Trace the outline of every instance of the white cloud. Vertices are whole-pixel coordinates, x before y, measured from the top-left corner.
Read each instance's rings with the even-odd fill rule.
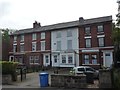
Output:
[[[9,4],[1,6],[2,8],[5,7],[4,13],[0,15],[5,16],[0,18],[1,19],[0,24],[2,28],[18,28],[16,29],[27,28],[32,27],[32,23],[36,20],[42,23],[41,24],[41,25],[45,25],[57,23],[71,21],[80,19],[78,18],[80,17],[87,18],[91,18],[103,16],[113,15],[113,18],[115,18],[115,14],[117,14],[117,4],[115,0],[1,0],[4,1]]]

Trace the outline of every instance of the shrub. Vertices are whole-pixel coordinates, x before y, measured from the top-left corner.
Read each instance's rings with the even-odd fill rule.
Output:
[[[1,60],[0,65],[2,68],[2,74],[14,74],[12,73],[16,72],[16,67],[17,69],[18,62],[12,62],[6,61],[2,61]]]
[[[113,72],[113,77],[114,81],[113,82],[114,88],[119,88],[120,90],[120,69],[114,69]]]

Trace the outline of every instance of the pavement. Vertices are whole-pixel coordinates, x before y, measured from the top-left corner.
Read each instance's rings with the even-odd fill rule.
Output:
[[[40,86],[40,83],[39,74],[44,71],[40,71],[40,72],[29,73],[26,75],[26,79],[21,81],[20,76],[19,74],[18,79],[18,80],[14,82],[13,82],[9,85],[2,85],[2,88],[37,88],[35,89],[39,88],[43,88]],[[88,85],[88,88],[98,88],[98,84],[99,84],[97,79],[96,81],[95,79],[94,84],[92,84]],[[50,78],[51,79],[50,75],[54,73],[53,71],[50,70],[46,71],[43,72],[47,72],[49,75],[49,85],[51,82]],[[60,89],[56,87],[52,87],[48,86],[49,87],[45,87],[46,89],[51,88],[51,90],[56,89],[54,90],[58,89],[58,90]],[[65,71],[62,71],[58,73],[60,73],[60,74],[64,73],[64,74],[69,72]]]

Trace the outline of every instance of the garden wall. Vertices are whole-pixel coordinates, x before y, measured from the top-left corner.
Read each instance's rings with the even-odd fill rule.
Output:
[[[86,88],[87,85],[86,80],[86,75],[70,75],[56,74],[52,74],[51,77],[51,87],[61,87],[74,88]]]

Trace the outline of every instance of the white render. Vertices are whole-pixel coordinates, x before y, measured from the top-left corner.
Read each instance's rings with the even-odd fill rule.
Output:
[[[72,67],[80,65],[79,64],[79,53],[78,55],[79,51],[79,47],[78,40],[79,42],[78,37],[79,37],[78,34],[78,28],[67,28],[69,29],[64,29],[52,31],[51,34],[51,54],[52,66],[55,67]],[[67,40],[72,40],[72,50],[68,50],[67,47]],[[68,55],[73,55],[73,63],[71,64],[69,64],[67,60],[69,59],[67,59]],[[60,61],[63,61],[61,59],[61,55],[66,55],[66,64],[64,64]],[[57,50],[57,41],[61,41],[61,50]],[[67,30],[71,30],[72,32],[72,36],[70,37],[67,36]],[[58,32],[61,32],[61,37],[59,38],[56,37],[56,33]],[[58,62],[56,63],[54,63],[54,55],[57,55],[57,58]]]

